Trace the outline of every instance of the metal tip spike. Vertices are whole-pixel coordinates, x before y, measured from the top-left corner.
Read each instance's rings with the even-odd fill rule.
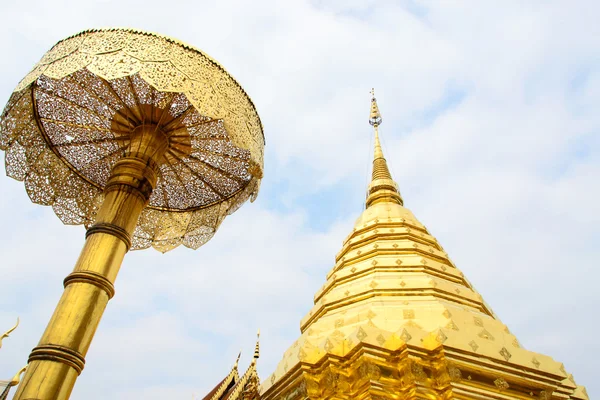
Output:
[[[260,330],[258,330],[257,335],[257,340],[255,348],[254,357],[254,359],[258,359],[260,355],[260,348],[259,344],[260,334]]]

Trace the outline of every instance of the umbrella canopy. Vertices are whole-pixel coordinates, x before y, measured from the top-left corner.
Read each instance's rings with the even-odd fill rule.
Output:
[[[130,141],[135,128],[150,125],[167,136],[170,145],[158,169],[158,181],[147,206],[141,215],[132,238],[132,250],[153,247],[164,252],[182,244],[191,248],[198,248],[212,237],[225,216],[232,213],[248,199],[255,200],[262,176],[264,141],[262,125],[253,103],[238,83],[216,62],[198,50],[173,39],[150,33],[124,29],[85,31],[56,44],[17,86],[0,118],[0,148],[6,151],[6,169],[9,176],[24,182],[32,202],[51,206],[64,223],[92,225],[103,198],[103,190],[114,164],[131,148]]]

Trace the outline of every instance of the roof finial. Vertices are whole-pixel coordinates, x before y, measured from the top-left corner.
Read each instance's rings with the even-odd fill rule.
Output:
[[[21,375],[27,370],[28,366],[29,365],[26,365],[18,371],[13,377],[9,383],[9,386],[15,386],[19,384],[20,383]]]
[[[260,355],[259,338],[260,340],[260,328],[257,333],[257,340],[255,348],[254,357],[254,361],[258,359]]]
[[[240,351],[234,364],[234,368],[237,369],[238,367],[239,362],[241,355],[241,351]]]
[[[19,317],[17,317],[17,321],[15,325],[7,331],[0,336],[0,347],[1,349],[3,339],[9,337],[10,333],[11,333],[18,327],[19,323]]]
[[[374,128],[375,140],[375,144],[373,165],[372,180],[369,186],[367,196],[366,207],[379,202],[393,202],[402,205],[403,201],[397,188],[397,184],[393,181],[385,158],[382,149],[379,137],[378,128],[382,121],[374,93],[374,88],[371,91],[371,109],[369,122]]]

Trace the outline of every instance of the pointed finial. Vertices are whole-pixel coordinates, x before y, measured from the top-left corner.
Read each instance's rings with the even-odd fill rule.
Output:
[[[18,316],[17,318],[17,321],[15,325],[10,329],[0,336],[0,347],[1,349],[3,339],[9,337],[10,333],[12,333],[18,326],[20,321]]]
[[[234,369],[237,369],[238,367],[239,361],[241,357],[241,351],[240,351],[234,364]]]
[[[369,122],[374,128],[375,142],[372,177],[371,183],[368,188],[366,204],[367,208],[373,204],[383,202],[391,202],[403,205],[403,201],[398,190],[397,185],[391,176],[382,148],[380,141],[378,128],[382,121],[381,115],[379,111],[374,93],[374,89],[371,90],[371,110]]]
[[[382,122],[381,114],[380,114],[376,100],[374,91],[373,87],[370,93],[371,93],[371,106],[369,122],[371,125],[375,127],[379,126]]]
[[[260,328],[257,333],[257,340],[255,348],[254,356],[254,360],[258,359],[260,355],[259,346],[260,332]]]

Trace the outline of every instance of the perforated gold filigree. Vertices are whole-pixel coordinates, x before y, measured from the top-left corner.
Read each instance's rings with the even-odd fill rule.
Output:
[[[32,202],[51,206],[63,223],[92,225],[103,198],[102,192],[114,163],[122,156],[129,143],[129,134],[136,126],[147,124],[158,126],[169,138],[169,149],[160,168],[158,182],[147,207],[141,215],[132,240],[132,250],[153,247],[164,252],[181,244],[194,249],[207,242],[213,235],[225,216],[237,210],[247,199],[256,197],[262,176],[264,141],[261,123],[253,104],[239,84],[216,62],[198,50],[170,38],[144,32],[121,29],[86,31],[57,43],[19,84],[2,113],[0,124],[0,149],[6,150],[6,169],[9,176],[24,182]]]

